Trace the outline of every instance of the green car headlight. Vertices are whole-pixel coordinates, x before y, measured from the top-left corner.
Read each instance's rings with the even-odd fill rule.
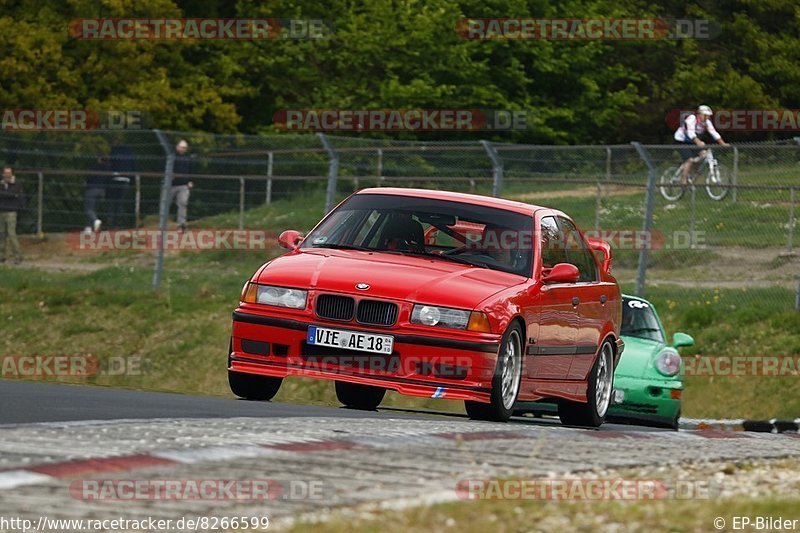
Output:
[[[674,352],[665,351],[659,354],[655,361],[656,369],[662,374],[668,376],[674,376],[679,373],[681,365],[681,359],[680,355]]]

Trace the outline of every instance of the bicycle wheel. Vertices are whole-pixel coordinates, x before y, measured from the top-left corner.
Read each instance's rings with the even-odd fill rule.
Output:
[[[681,184],[681,172],[680,167],[673,166],[666,169],[662,174],[660,180],[660,185],[659,189],[662,196],[669,201],[676,201],[680,199],[684,193],[684,188]]]
[[[728,184],[730,183],[730,176],[727,169],[724,165],[717,164],[714,171],[709,170],[706,179],[705,186],[708,196],[715,201],[722,201],[729,192]]]

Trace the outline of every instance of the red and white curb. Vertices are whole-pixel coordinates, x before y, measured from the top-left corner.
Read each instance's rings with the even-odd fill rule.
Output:
[[[800,432],[800,418],[792,419],[780,419],[776,418],[759,420],[751,419],[687,419],[681,418],[679,425],[681,429],[700,431],[733,431],[765,433],[796,434]]]
[[[117,472],[123,472],[163,466],[193,464],[204,462],[279,456],[289,454],[357,450],[367,448],[383,448],[414,444],[435,444],[444,440],[466,442],[515,439],[522,440],[534,440],[542,436],[539,432],[523,429],[456,432],[442,432],[381,435],[323,440],[319,439],[275,438],[271,442],[264,444],[201,447],[158,451],[97,458],[87,458],[9,468],[0,471],[0,490],[7,490],[22,486],[48,483],[53,480]],[[674,438],[687,439],[704,438],[709,439],[754,438],[744,433],[709,426],[698,430],[675,432],[611,431],[583,431],[582,434],[599,439],[655,439]],[[796,433],[785,436],[800,436]]]

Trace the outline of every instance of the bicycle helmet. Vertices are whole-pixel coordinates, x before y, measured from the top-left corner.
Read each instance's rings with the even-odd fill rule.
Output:
[[[714,115],[712,110],[709,106],[705,105],[700,105],[697,110],[697,112],[703,115],[710,116]]]

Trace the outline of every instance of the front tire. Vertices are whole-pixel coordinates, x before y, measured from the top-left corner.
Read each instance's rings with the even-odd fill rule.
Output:
[[[377,387],[340,381],[335,381],[335,387],[336,395],[341,404],[347,407],[362,410],[375,411],[382,401],[385,395],[386,389]]]
[[[680,167],[675,167],[673,166],[664,171],[661,176],[659,189],[662,196],[669,201],[677,201],[683,196],[685,189],[681,182],[681,174]]]
[[[587,403],[560,400],[558,412],[562,424],[572,426],[600,427],[603,423],[610,405],[613,388],[613,369],[614,351],[610,341],[606,340],[601,347],[600,352],[590,373],[587,391]]]
[[[721,201],[726,197],[729,191],[728,185],[730,180],[728,171],[726,167],[720,164],[717,164],[715,172],[709,172],[707,177],[705,186],[708,196],[715,201]]]
[[[522,370],[522,335],[520,326],[515,323],[506,332],[503,337],[498,355],[497,364],[492,382],[491,401],[487,403],[465,401],[465,409],[470,419],[504,422],[510,419],[519,392]]]
[[[228,376],[229,386],[234,395],[247,400],[260,401],[267,401],[272,399],[278,392],[282,383],[282,378],[265,376],[236,372],[228,370]]]

